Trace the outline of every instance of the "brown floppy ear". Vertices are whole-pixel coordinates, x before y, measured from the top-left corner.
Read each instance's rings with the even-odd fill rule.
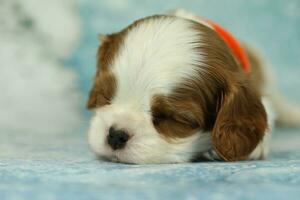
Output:
[[[230,91],[225,91],[220,102],[220,106],[212,132],[212,143],[215,150],[221,158],[227,161],[245,160],[263,138],[265,132],[267,128],[267,116],[264,107],[261,102],[260,96],[254,91],[250,85],[240,85],[230,89]]]
[[[99,74],[100,69],[103,61],[101,60],[104,60],[104,56],[106,56],[107,47],[109,42],[110,42],[109,36],[104,34],[98,34],[98,39],[101,45],[99,46],[97,54],[97,71],[95,77],[94,83],[91,90],[90,90],[88,99],[86,104],[86,108],[88,109],[92,109],[96,107],[97,103],[97,99],[99,91],[98,92],[96,84],[97,78],[97,77]]]
[[[95,86],[93,86],[89,94],[88,100],[87,101],[86,106],[88,109],[92,109],[96,107],[97,103],[97,95],[98,97],[97,92]]]
[[[89,94],[89,97],[86,106],[88,109],[92,109],[96,107],[101,106],[108,104],[113,95],[116,84],[115,78],[111,72],[110,73],[109,65],[112,61],[120,45],[119,38],[120,37],[118,33],[114,33],[109,35],[99,34],[98,38],[101,44],[98,49],[97,56],[97,68],[93,86]]]
[[[95,77],[94,84],[90,92],[88,101],[87,102],[87,109],[91,109],[109,104],[113,97],[114,96],[117,85],[115,77],[111,71],[103,69],[105,70],[101,70],[101,72],[97,72]]]

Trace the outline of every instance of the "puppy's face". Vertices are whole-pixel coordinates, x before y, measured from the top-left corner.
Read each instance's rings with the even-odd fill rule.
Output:
[[[89,142],[92,149],[99,156],[114,161],[130,163],[163,163],[186,162],[194,159],[212,148],[224,159],[229,160],[245,159],[261,140],[266,127],[265,123],[266,119],[264,110],[257,95],[224,43],[212,30],[195,22],[179,18],[167,16],[154,16],[137,21],[120,32],[103,37],[98,53],[98,65],[94,85],[90,93],[88,107],[95,110],[95,115],[92,120],[89,132]]]

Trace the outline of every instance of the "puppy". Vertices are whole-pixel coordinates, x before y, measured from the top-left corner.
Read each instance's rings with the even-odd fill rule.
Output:
[[[98,64],[93,87],[91,89],[87,107],[95,110],[95,115],[92,119],[89,132],[89,143],[93,151],[99,156],[115,162],[134,163],[176,163],[187,162],[202,159],[214,160],[235,161],[251,159],[264,159],[267,154],[267,138],[272,128],[275,117],[272,107],[273,96],[269,93],[268,80],[262,63],[257,55],[247,47],[241,44],[228,32],[219,25],[183,10],[177,10],[164,15],[150,16],[137,21],[121,31],[101,37],[101,45],[98,51]]]

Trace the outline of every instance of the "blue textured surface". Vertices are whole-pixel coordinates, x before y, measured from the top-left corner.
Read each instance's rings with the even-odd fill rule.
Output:
[[[0,199],[41,199],[45,200],[56,199],[158,199],[288,199],[299,199],[300,193],[300,130],[277,130],[272,140],[272,150],[269,158],[265,161],[253,161],[230,163],[195,163],[164,165],[130,165],[111,163],[96,160],[88,148],[85,134],[67,133],[63,135],[40,135],[36,133],[8,134],[0,135],[1,150],[0,155]],[[134,20],[144,16],[161,12],[174,8],[181,7],[188,9],[219,22],[241,38],[253,44],[262,50],[273,67],[275,72],[280,75],[278,79],[280,87],[285,94],[296,101],[300,101],[299,87],[300,63],[299,53],[300,49],[300,4],[299,0],[281,1],[276,0],[226,1],[211,0],[207,1],[145,1],[119,0],[115,1],[107,0],[102,1],[92,0],[90,1],[79,1],[82,23],[83,36],[80,44],[72,59],[67,62],[74,66],[79,75],[81,89],[85,95],[88,91],[95,64],[95,54],[98,43],[97,38],[97,33],[107,33],[119,30]]]
[[[47,136],[42,139],[31,135],[15,138],[6,138],[6,143],[10,144],[6,149],[5,155],[1,151],[0,172],[0,191],[1,199],[87,199],[91,200],[96,199],[144,199],[253,199],[299,199],[300,191],[300,150],[299,143],[300,135],[297,130],[285,130],[284,136],[280,129],[274,136],[272,142],[273,149],[268,160],[264,161],[252,161],[231,163],[213,162],[178,164],[150,165],[132,165],[104,162],[95,159],[86,146],[84,135]]]

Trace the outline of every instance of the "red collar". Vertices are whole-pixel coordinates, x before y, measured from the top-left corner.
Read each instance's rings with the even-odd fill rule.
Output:
[[[230,33],[222,27],[219,25],[209,20],[206,20],[208,23],[219,35],[225,42],[232,51],[235,56],[240,63],[246,73],[250,72],[251,68],[250,69],[250,64],[249,60],[245,51],[240,44],[236,38]]]

